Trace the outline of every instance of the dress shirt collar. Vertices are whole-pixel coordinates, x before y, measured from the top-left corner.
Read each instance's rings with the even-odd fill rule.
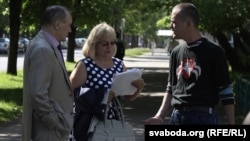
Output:
[[[49,33],[43,30],[41,30],[45,37],[47,37],[52,43],[54,47],[56,47],[60,44],[59,43],[54,36],[53,36]]]

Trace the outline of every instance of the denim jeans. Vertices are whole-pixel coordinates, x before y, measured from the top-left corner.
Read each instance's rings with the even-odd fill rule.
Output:
[[[173,109],[173,110],[170,121],[170,125],[183,125],[187,124],[200,125],[202,124],[207,125],[214,125],[218,124],[218,121],[217,116],[214,110],[213,109],[212,113],[205,112],[193,111],[181,111],[177,109]]]

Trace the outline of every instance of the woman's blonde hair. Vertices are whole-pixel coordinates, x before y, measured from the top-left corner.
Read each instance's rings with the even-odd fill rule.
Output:
[[[94,27],[91,31],[82,49],[82,52],[85,57],[89,57],[93,59],[95,58],[96,45],[97,43],[106,39],[114,39],[112,40],[116,41],[116,34],[114,28],[109,25],[105,22],[102,22]],[[117,48],[115,43],[115,50],[113,56],[115,56]]]

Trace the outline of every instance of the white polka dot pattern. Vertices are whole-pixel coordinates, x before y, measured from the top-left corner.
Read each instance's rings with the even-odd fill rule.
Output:
[[[85,64],[87,72],[87,80],[85,83],[85,87],[93,88],[97,89],[102,88],[110,89],[112,84],[112,78],[114,74],[122,72],[123,68],[122,62],[121,60],[116,58],[112,58],[114,64],[112,68],[106,68],[104,69],[96,65],[96,63],[90,58],[84,58],[83,61]],[[112,103],[109,106],[108,115],[108,119],[117,119],[118,117],[117,109],[115,110]]]

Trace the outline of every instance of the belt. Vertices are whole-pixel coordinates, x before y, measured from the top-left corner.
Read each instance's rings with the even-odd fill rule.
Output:
[[[196,111],[197,112],[203,112],[207,113],[212,114],[214,110],[214,107],[210,107],[200,106],[185,106],[181,107],[175,107],[175,109],[180,110],[182,112]]]

